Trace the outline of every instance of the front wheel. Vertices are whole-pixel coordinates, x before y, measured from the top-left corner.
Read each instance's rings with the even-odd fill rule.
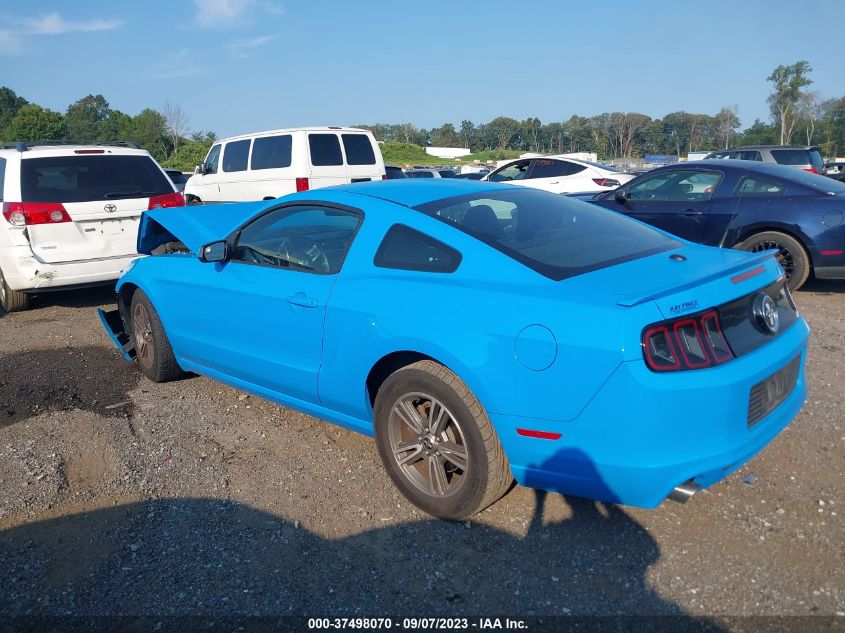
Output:
[[[790,290],[794,291],[801,287],[806,281],[810,273],[810,263],[808,254],[800,242],[791,236],[777,231],[766,231],[751,236],[733,248],[753,252],[759,252],[771,249],[777,249],[777,259],[787,275],[787,284]]]
[[[391,479],[403,495],[415,505],[431,515],[450,520],[460,520],[476,514],[500,498],[512,483],[512,477],[506,456],[490,421],[480,403],[459,377],[445,367],[432,361],[421,361],[398,370],[387,378],[376,396],[374,411],[376,441],[381,459]]]
[[[30,295],[11,289],[8,285],[3,275],[2,270],[0,270],[0,308],[7,312],[23,311],[28,309],[30,304]]]
[[[146,294],[139,289],[133,295],[130,308],[131,326],[131,336],[139,366],[143,374],[153,382],[166,382],[180,377],[183,373],[178,364],[158,314]]]

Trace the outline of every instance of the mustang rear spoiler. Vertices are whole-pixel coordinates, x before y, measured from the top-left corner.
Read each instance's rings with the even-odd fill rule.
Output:
[[[682,284],[677,284],[654,288],[636,296],[626,297],[617,301],[617,305],[631,307],[646,302],[658,299],[673,293],[680,292],[727,276],[733,273],[746,272],[762,265],[775,258],[776,250],[773,249],[757,253],[751,254],[740,262],[726,266],[710,273],[698,277],[694,277]]]

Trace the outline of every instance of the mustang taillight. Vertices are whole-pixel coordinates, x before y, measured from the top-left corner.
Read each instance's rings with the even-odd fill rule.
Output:
[[[710,310],[703,313],[663,322],[649,326],[643,331],[642,340],[643,353],[647,366],[652,370],[658,372],[679,371],[706,368],[721,364],[732,360],[735,356],[722,332],[717,311]]]
[[[2,207],[2,212],[5,219],[14,226],[25,226],[71,222],[71,218],[61,203],[51,202],[46,203],[38,202],[3,202]]]

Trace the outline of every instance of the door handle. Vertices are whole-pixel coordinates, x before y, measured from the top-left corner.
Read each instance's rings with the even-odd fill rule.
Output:
[[[703,215],[703,211],[699,210],[691,209],[686,209],[682,211],[683,216],[684,215],[691,216],[698,216]]]
[[[287,302],[296,305],[308,308],[316,308],[318,304],[316,300],[312,298],[307,297],[304,293],[300,292],[292,296],[287,297]]]
[[[554,185],[559,184],[559,181],[554,181],[549,183],[550,184]]]

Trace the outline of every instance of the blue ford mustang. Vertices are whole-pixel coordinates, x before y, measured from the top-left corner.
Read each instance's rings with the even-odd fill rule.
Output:
[[[578,198],[630,216],[689,240],[707,245],[737,248],[754,252],[776,249],[778,259],[788,276],[790,289],[798,289],[811,274],[823,279],[845,279],[845,184],[791,167],[744,160],[705,160],[663,167],[650,171],[615,190],[599,194],[573,194]]]
[[[513,483],[650,508],[668,497],[681,500],[725,477],[765,447],[796,415],[807,396],[803,367],[809,329],[794,307],[782,270],[771,252],[753,254],[695,245],[596,206],[542,191],[469,181],[408,181],[357,184],[304,192],[273,201],[157,210],[143,214],[138,241],[140,257],[117,282],[117,310],[100,313],[105,326],[128,360],[136,356],[141,371],[153,381],[166,381],[192,371],[374,437],[388,475],[410,501],[431,514],[453,520],[470,516],[497,500]]]

